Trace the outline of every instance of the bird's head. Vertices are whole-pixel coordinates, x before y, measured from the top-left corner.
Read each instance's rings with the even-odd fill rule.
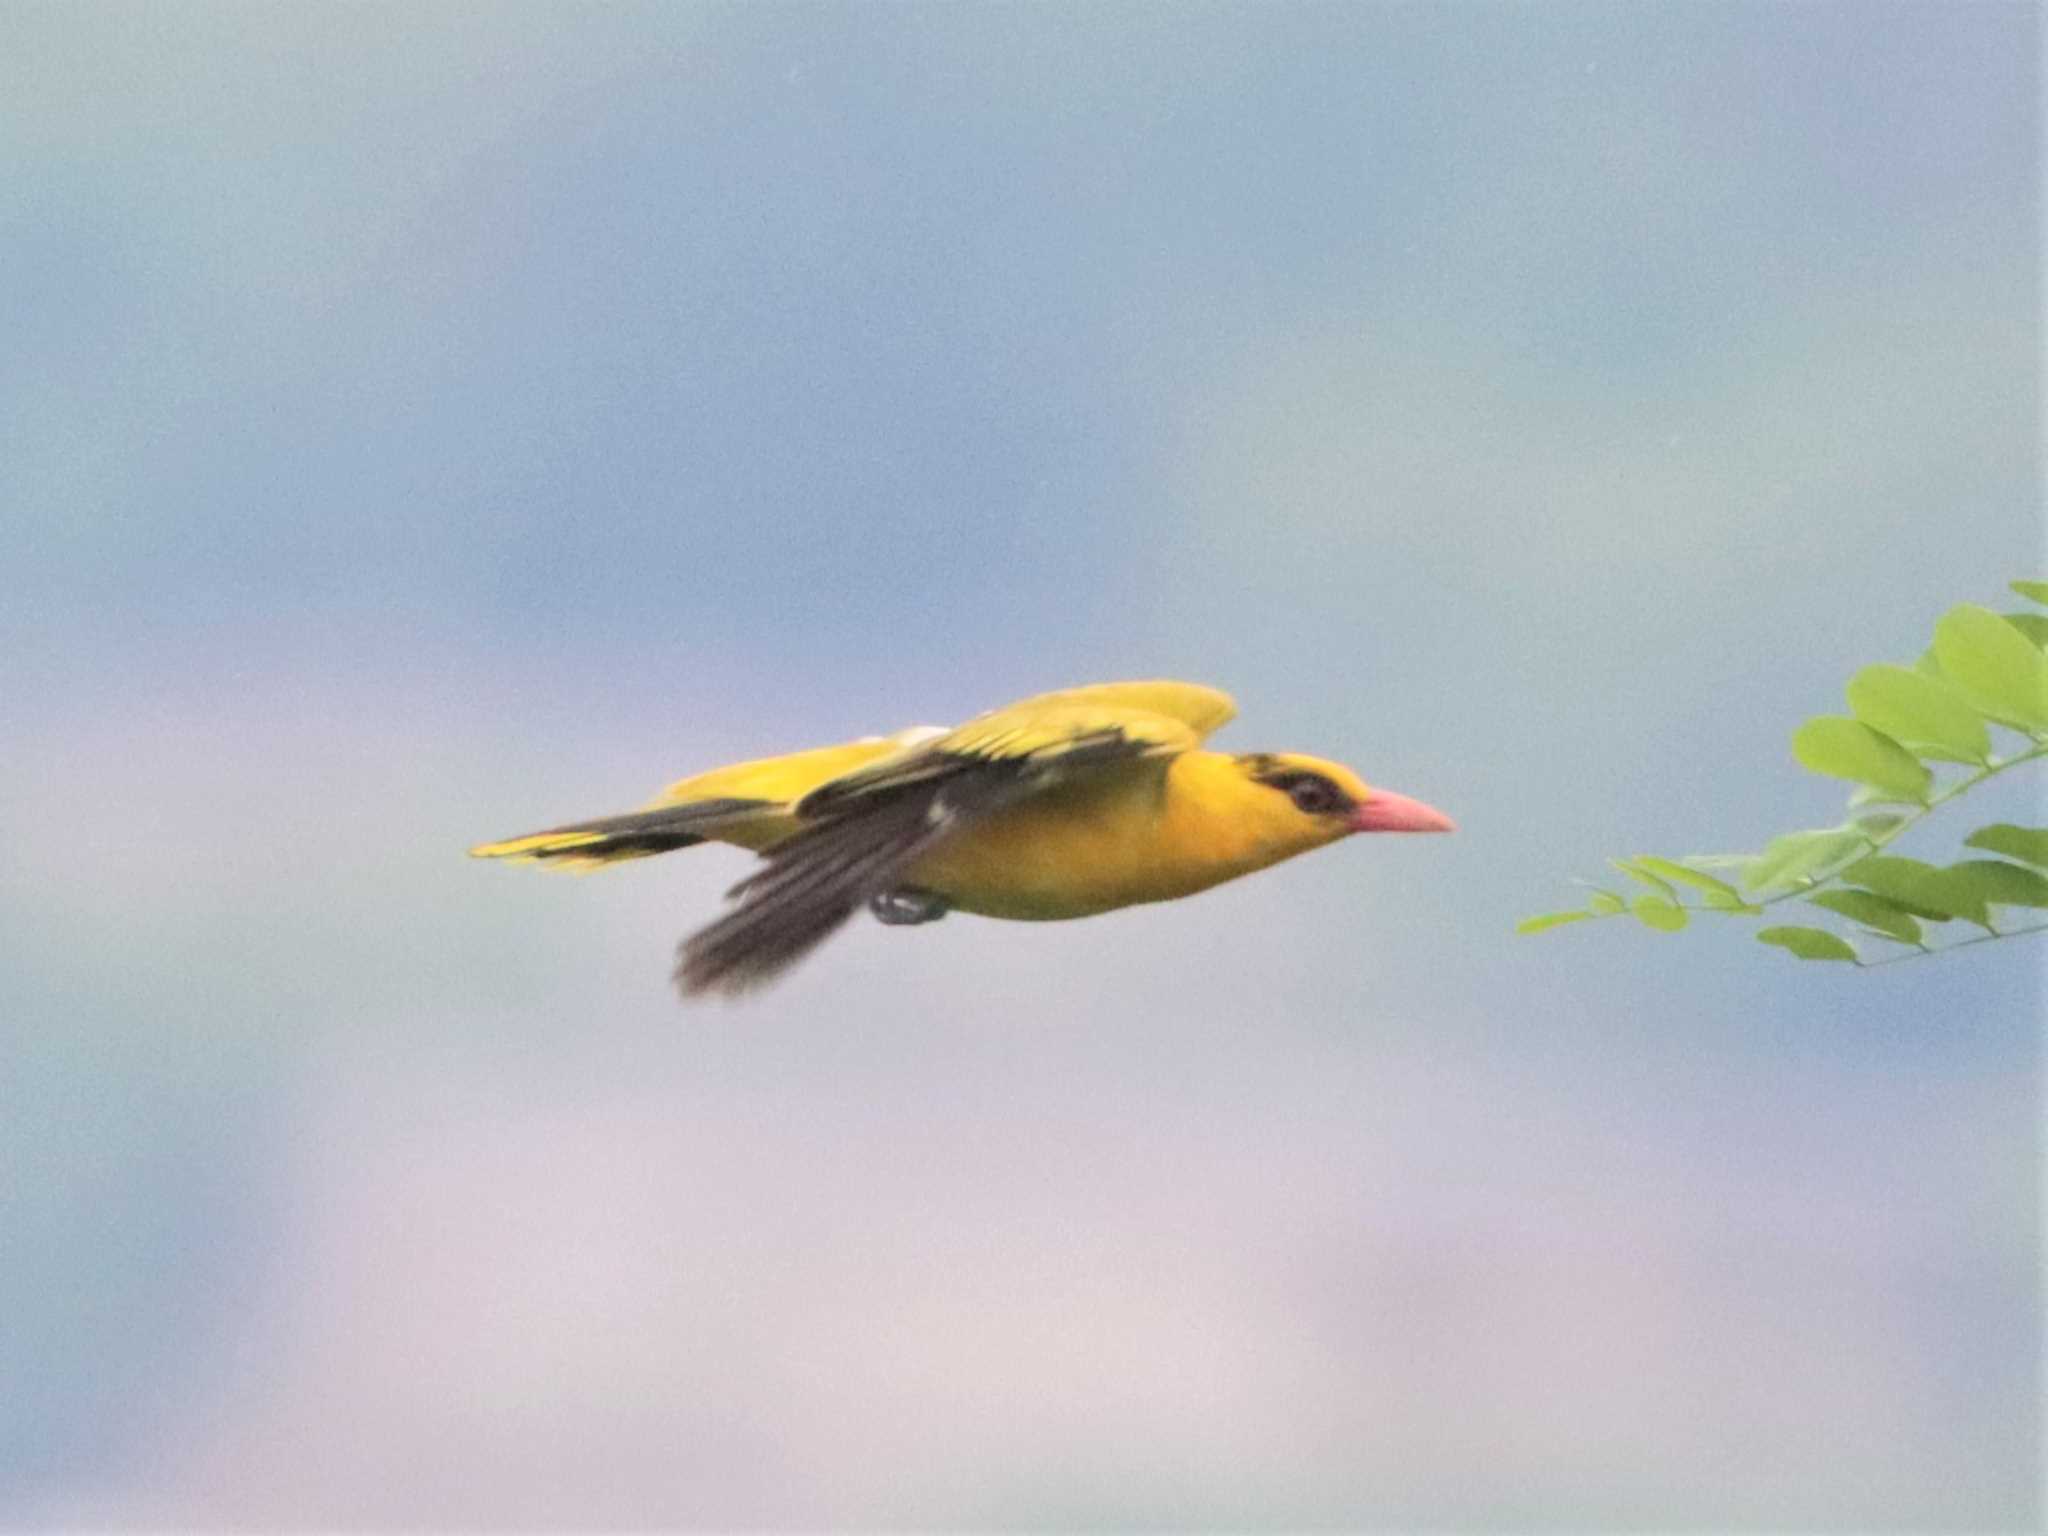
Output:
[[[1263,753],[1240,756],[1233,761],[1258,794],[1253,801],[1276,834],[1306,850],[1360,832],[1409,831],[1454,831],[1454,822],[1438,810],[1410,797],[1368,785],[1349,768],[1331,761],[1297,753]]]

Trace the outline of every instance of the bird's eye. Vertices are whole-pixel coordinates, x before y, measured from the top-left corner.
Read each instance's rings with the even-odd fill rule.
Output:
[[[1287,785],[1287,791],[1295,807],[1306,815],[1331,815],[1346,808],[1349,799],[1335,784],[1317,775],[1309,774],[1298,777]]]

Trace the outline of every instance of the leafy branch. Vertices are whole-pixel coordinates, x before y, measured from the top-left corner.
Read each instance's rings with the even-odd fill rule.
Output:
[[[1779,835],[1758,854],[1615,858],[1609,863],[1637,887],[1627,896],[1594,885],[1585,906],[1524,919],[1516,931],[1531,934],[1574,922],[1627,915],[1657,931],[1681,931],[1697,913],[1745,919],[1797,900],[1854,925],[1853,933],[1902,947],[1872,960],[1831,928],[1792,924],[1763,927],[1754,936],[1801,959],[1845,961],[1867,969],[2048,929],[2048,920],[2013,926],[2002,909],[2048,909],[2048,830],[1998,822],[1972,831],[1962,845],[1997,857],[1965,859],[1940,867],[1885,852],[1892,843],[1945,806],[2001,774],[2048,757],[2048,617],[2032,612],[2004,614],[1966,603],[1950,610],[1936,625],[1932,646],[1910,667],[1879,664],[1861,669],[1846,686],[1850,716],[1820,716],[1802,724],[1791,739],[1794,757],[1809,770],[1856,784],[1843,824]],[[2048,605],[2048,581],[2014,581],[2011,589],[2034,603]],[[1925,925],[1950,925],[1983,931],[1933,942]]]

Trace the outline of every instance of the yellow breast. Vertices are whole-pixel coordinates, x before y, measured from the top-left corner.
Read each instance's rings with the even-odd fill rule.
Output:
[[[1285,808],[1285,798],[1251,785],[1222,754],[1191,752],[1164,762],[1138,763],[1031,797],[978,822],[911,867],[906,882],[941,895],[960,910],[993,917],[1042,920],[1082,917],[1129,905],[1185,896],[1279,861],[1315,844],[1302,841],[1293,818],[1267,814],[1266,798]]]

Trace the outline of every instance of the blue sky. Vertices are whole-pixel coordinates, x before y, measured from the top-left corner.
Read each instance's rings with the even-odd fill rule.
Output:
[[[1941,610],[2040,566],[2038,14],[2021,6],[16,6],[0,54],[0,552],[9,567],[0,893],[0,1161],[13,1192],[0,1285],[0,1519],[34,1525],[2024,1525],[2038,1516],[2040,955],[2018,944],[1864,976],[1794,965],[1730,932],[1508,934],[1614,852],[1746,847],[1839,810],[1785,744],[1864,661],[1911,658]],[[1458,816],[1456,838],[1350,845],[1189,903],[1071,925],[856,929],[746,1010],[677,1011],[667,955],[745,865],[714,850],[573,883],[468,865],[468,842],[635,803],[665,780],[723,760],[965,714],[1042,687],[1159,673],[1224,685],[1244,708],[1225,744],[1323,752]],[[1988,809],[2038,820],[2024,786]]]

